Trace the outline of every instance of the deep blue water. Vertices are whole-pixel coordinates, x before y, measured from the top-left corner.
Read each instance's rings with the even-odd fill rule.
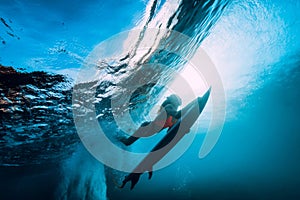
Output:
[[[9,72],[1,68],[1,116],[0,139],[1,164],[0,173],[0,199],[106,199],[154,199],[172,198],[177,199],[299,199],[300,173],[299,99],[300,69],[300,32],[298,27],[300,22],[300,1],[241,0],[221,1],[140,1],[128,1],[124,0],[112,1],[42,1],[34,0],[16,1],[0,1],[0,65],[11,66],[20,72]],[[203,159],[198,158],[199,148],[203,142],[208,125],[210,110],[205,111],[199,121],[199,129],[193,129],[191,134],[195,134],[195,139],[190,147],[178,160],[167,167],[154,172],[152,180],[148,181],[145,174],[132,192],[127,188],[121,190],[115,187],[114,180],[120,181],[124,174],[104,166],[87,152],[77,136],[73,121],[71,100],[73,87],[79,70],[85,65],[86,58],[99,43],[118,33],[135,28],[141,31],[145,27],[158,28],[163,32],[164,28],[170,28],[191,37],[190,43],[179,40],[175,42],[169,37],[167,43],[180,51],[184,55],[190,58],[199,47],[205,50],[220,74],[226,95],[226,116],[222,134],[212,151]],[[140,53],[132,53],[130,58],[118,63],[104,62],[99,67],[106,73],[100,73],[95,76],[104,89],[98,92],[102,99],[97,104],[98,111],[112,138],[117,135],[116,126],[110,124],[107,100],[110,94],[118,95],[121,91],[111,86],[124,76],[130,79],[139,69],[133,62],[145,64],[157,62],[170,66],[156,74],[155,79],[166,85],[168,77],[172,76],[172,69],[179,71],[185,66],[182,59],[166,52],[153,51],[145,54],[146,60],[139,60]],[[161,101],[164,91],[160,89],[152,90],[148,88],[144,94],[139,96],[131,109],[137,121],[141,122],[157,101]],[[97,55],[109,55],[120,51],[109,46],[103,51],[99,51]],[[139,141],[132,149],[139,151],[148,146]],[[122,65],[124,73],[120,73],[115,69]],[[47,73],[33,74],[32,71],[42,71]],[[143,101],[145,97],[150,98],[148,102]],[[150,142],[156,142],[155,136]],[[138,42],[133,45],[138,47]]]

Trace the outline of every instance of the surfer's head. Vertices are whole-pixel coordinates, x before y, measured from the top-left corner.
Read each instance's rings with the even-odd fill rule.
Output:
[[[168,101],[175,106],[178,107],[182,104],[182,100],[181,99],[178,95],[174,94],[171,95],[167,97],[167,101]]]

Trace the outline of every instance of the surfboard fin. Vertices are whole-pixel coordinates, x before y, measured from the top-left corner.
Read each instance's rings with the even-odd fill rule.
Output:
[[[150,180],[152,178],[153,172],[154,171],[149,171],[148,174],[148,179]]]
[[[120,187],[120,188],[124,188],[124,186],[125,186],[127,182],[131,181],[131,185],[130,190],[132,190],[139,180],[141,175],[141,173],[132,173],[127,176],[125,176],[125,179],[123,181],[121,186]]]

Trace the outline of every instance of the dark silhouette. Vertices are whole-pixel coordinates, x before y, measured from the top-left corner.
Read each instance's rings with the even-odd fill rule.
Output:
[[[152,135],[166,128],[169,128],[173,126],[176,122],[179,119],[180,115],[178,111],[178,107],[182,104],[180,97],[174,94],[172,94],[164,101],[159,110],[156,119],[151,122],[144,122],[134,133],[134,134],[127,138],[124,138],[120,140],[127,146],[131,145],[141,137],[147,137]]]

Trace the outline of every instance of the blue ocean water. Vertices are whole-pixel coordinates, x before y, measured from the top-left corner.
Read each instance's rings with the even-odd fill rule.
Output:
[[[1,130],[0,134],[1,166],[0,197],[4,199],[107,199],[151,199],[155,198],[160,199],[296,199],[300,198],[299,143],[299,89],[300,73],[299,68],[300,32],[298,26],[300,22],[300,1],[241,0],[221,1],[174,0],[158,1],[129,1],[125,0],[111,1],[42,1],[34,0],[16,1],[2,1],[0,5],[0,65],[11,66],[20,72],[1,69]],[[134,190],[116,188],[114,181],[122,178],[117,171],[104,166],[89,154],[82,145],[76,133],[72,118],[71,91],[78,72],[89,54],[98,44],[114,35],[133,28],[138,29],[148,28],[171,29],[191,37],[191,42],[187,44],[182,41],[168,43],[180,48],[181,52],[189,57],[199,48],[204,49],[212,60],[218,70],[224,86],[226,97],[226,117],[223,131],[214,149],[203,159],[198,158],[199,148],[203,141],[207,124],[199,122],[200,128],[193,132],[195,140],[185,153],[175,162],[163,169],[155,171],[151,182],[144,175]],[[131,54],[131,59],[151,63],[154,59],[176,70],[182,70],[181,59],[173,56],[159,56],[158,52],[153,51],[145,55],[149,59],[145,61],[137,60],[138,54]],[[112,72],[115,81],[125,74],[129,78],[138,68],[126,60],[113,65],[106,63],[100,67],[113,69],[125,63],[124,73]],[[136,111],[142,113],[147,112],[157,99],[161,90],[146,90],[145,96],[155,96],[148,107],[143,101],[136,103]],[[111,93],[118,94],[119,90],[109,87],[115,83],[102,81],[105,92],[100,93],[102,98]],[[105,117],[107,105],[105,101],[99,101],[98,112]],[[161,80],[170,75],[170,71],[166,69],[156,76]],[[35,71],[42,71],[46,74],[31,74]],[[106,76],[101,75],[99,79],[104,81]],[[143,99],[142,94],[137,100]]]

